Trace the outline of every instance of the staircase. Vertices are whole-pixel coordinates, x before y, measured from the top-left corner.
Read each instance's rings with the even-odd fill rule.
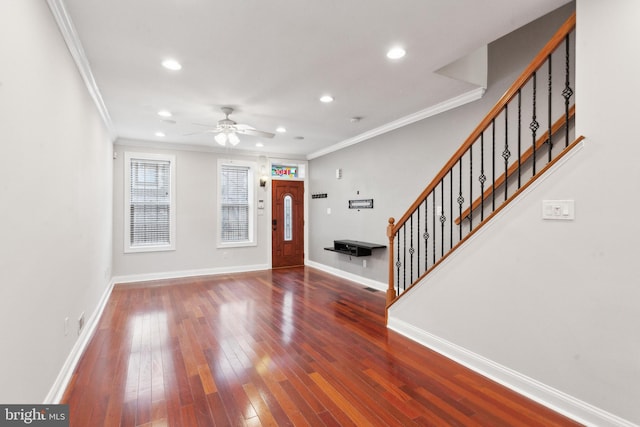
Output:
[[[583,139],[574,135],[573,127],[575,116],[574,91],[574,56],[576,18],[574,13],[559,29],[455,153],[399,220],[390,217],[387,229],[389,244],[389,283],[387,293],[387,309],[401,298],[410,296],[406,292],[427,275],[502,209],[513,200]]]

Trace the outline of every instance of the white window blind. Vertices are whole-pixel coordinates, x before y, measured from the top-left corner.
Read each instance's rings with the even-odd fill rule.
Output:
[[[221,209],[221,233],[220,237],[222,243],[241,242],[245,242],[250,241],[251,237],[250,222],[250,168],[245,166],[226,165],[222,165],[221,170],[221,201],[220,205]]]
[[[174,248],[173,235],[175,213],[172,198],[172,159],[136,157],[128,154],[127,159],[128,174],[127,209],[126,234],[129,251],[144,250],[164,250]]]

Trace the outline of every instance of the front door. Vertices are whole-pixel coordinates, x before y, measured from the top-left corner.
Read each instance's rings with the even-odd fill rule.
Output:
[[[304,265],[304,181],[272,180],[272,268],[295,266]]]

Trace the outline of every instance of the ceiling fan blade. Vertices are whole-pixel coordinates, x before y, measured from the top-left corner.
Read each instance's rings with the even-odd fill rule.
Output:
[[[267,138],[272,138],[276,135],[275,134],[268,132],[251,129],[247,128],[243,129],[237,128],[236,132],[241,134],[260,137]]]
[[[193,125],[202,126],[214,129],[215,128],[218,126],[215,124],[208,124],[196,123],[192,123]]]
[[[183,136],[190,136],[204,134],[213,133],[217,133],[218,131],[214,129],[210,129],[208,130],[200,131],[183,134]]]

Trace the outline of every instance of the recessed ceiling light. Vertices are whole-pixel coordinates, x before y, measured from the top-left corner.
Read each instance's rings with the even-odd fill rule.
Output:
[[[282,126],[280,126],[275,130],[279,133],[284,133],[286,132],[286,128]]]
[[[175,71],[180,70],[182,69],[182,65],[177,61],[173,59],[167,59],[162,62],[162,66],[166,68],[167,69]]]
[[[399,59],[405,56],[406,52],[402,47],[394,47],[388,51],[386,56],[390,59]]]
[[[254,146],[259,147],[264,147],[264,144],[261,142],[259,142]]]
[[[320,97],[320,101],[324,103],[329,103],[334,101],[334,98],[330,95],[327,94]]]
[[[165,110],[161,110],[160,112],[159,110],[157,114],[162,117],[171,117],[172,115],[173,114],[169,111]]]
[[[155,133],[155,136],[160,137],[165,137],[165,133],[159,131]]]

